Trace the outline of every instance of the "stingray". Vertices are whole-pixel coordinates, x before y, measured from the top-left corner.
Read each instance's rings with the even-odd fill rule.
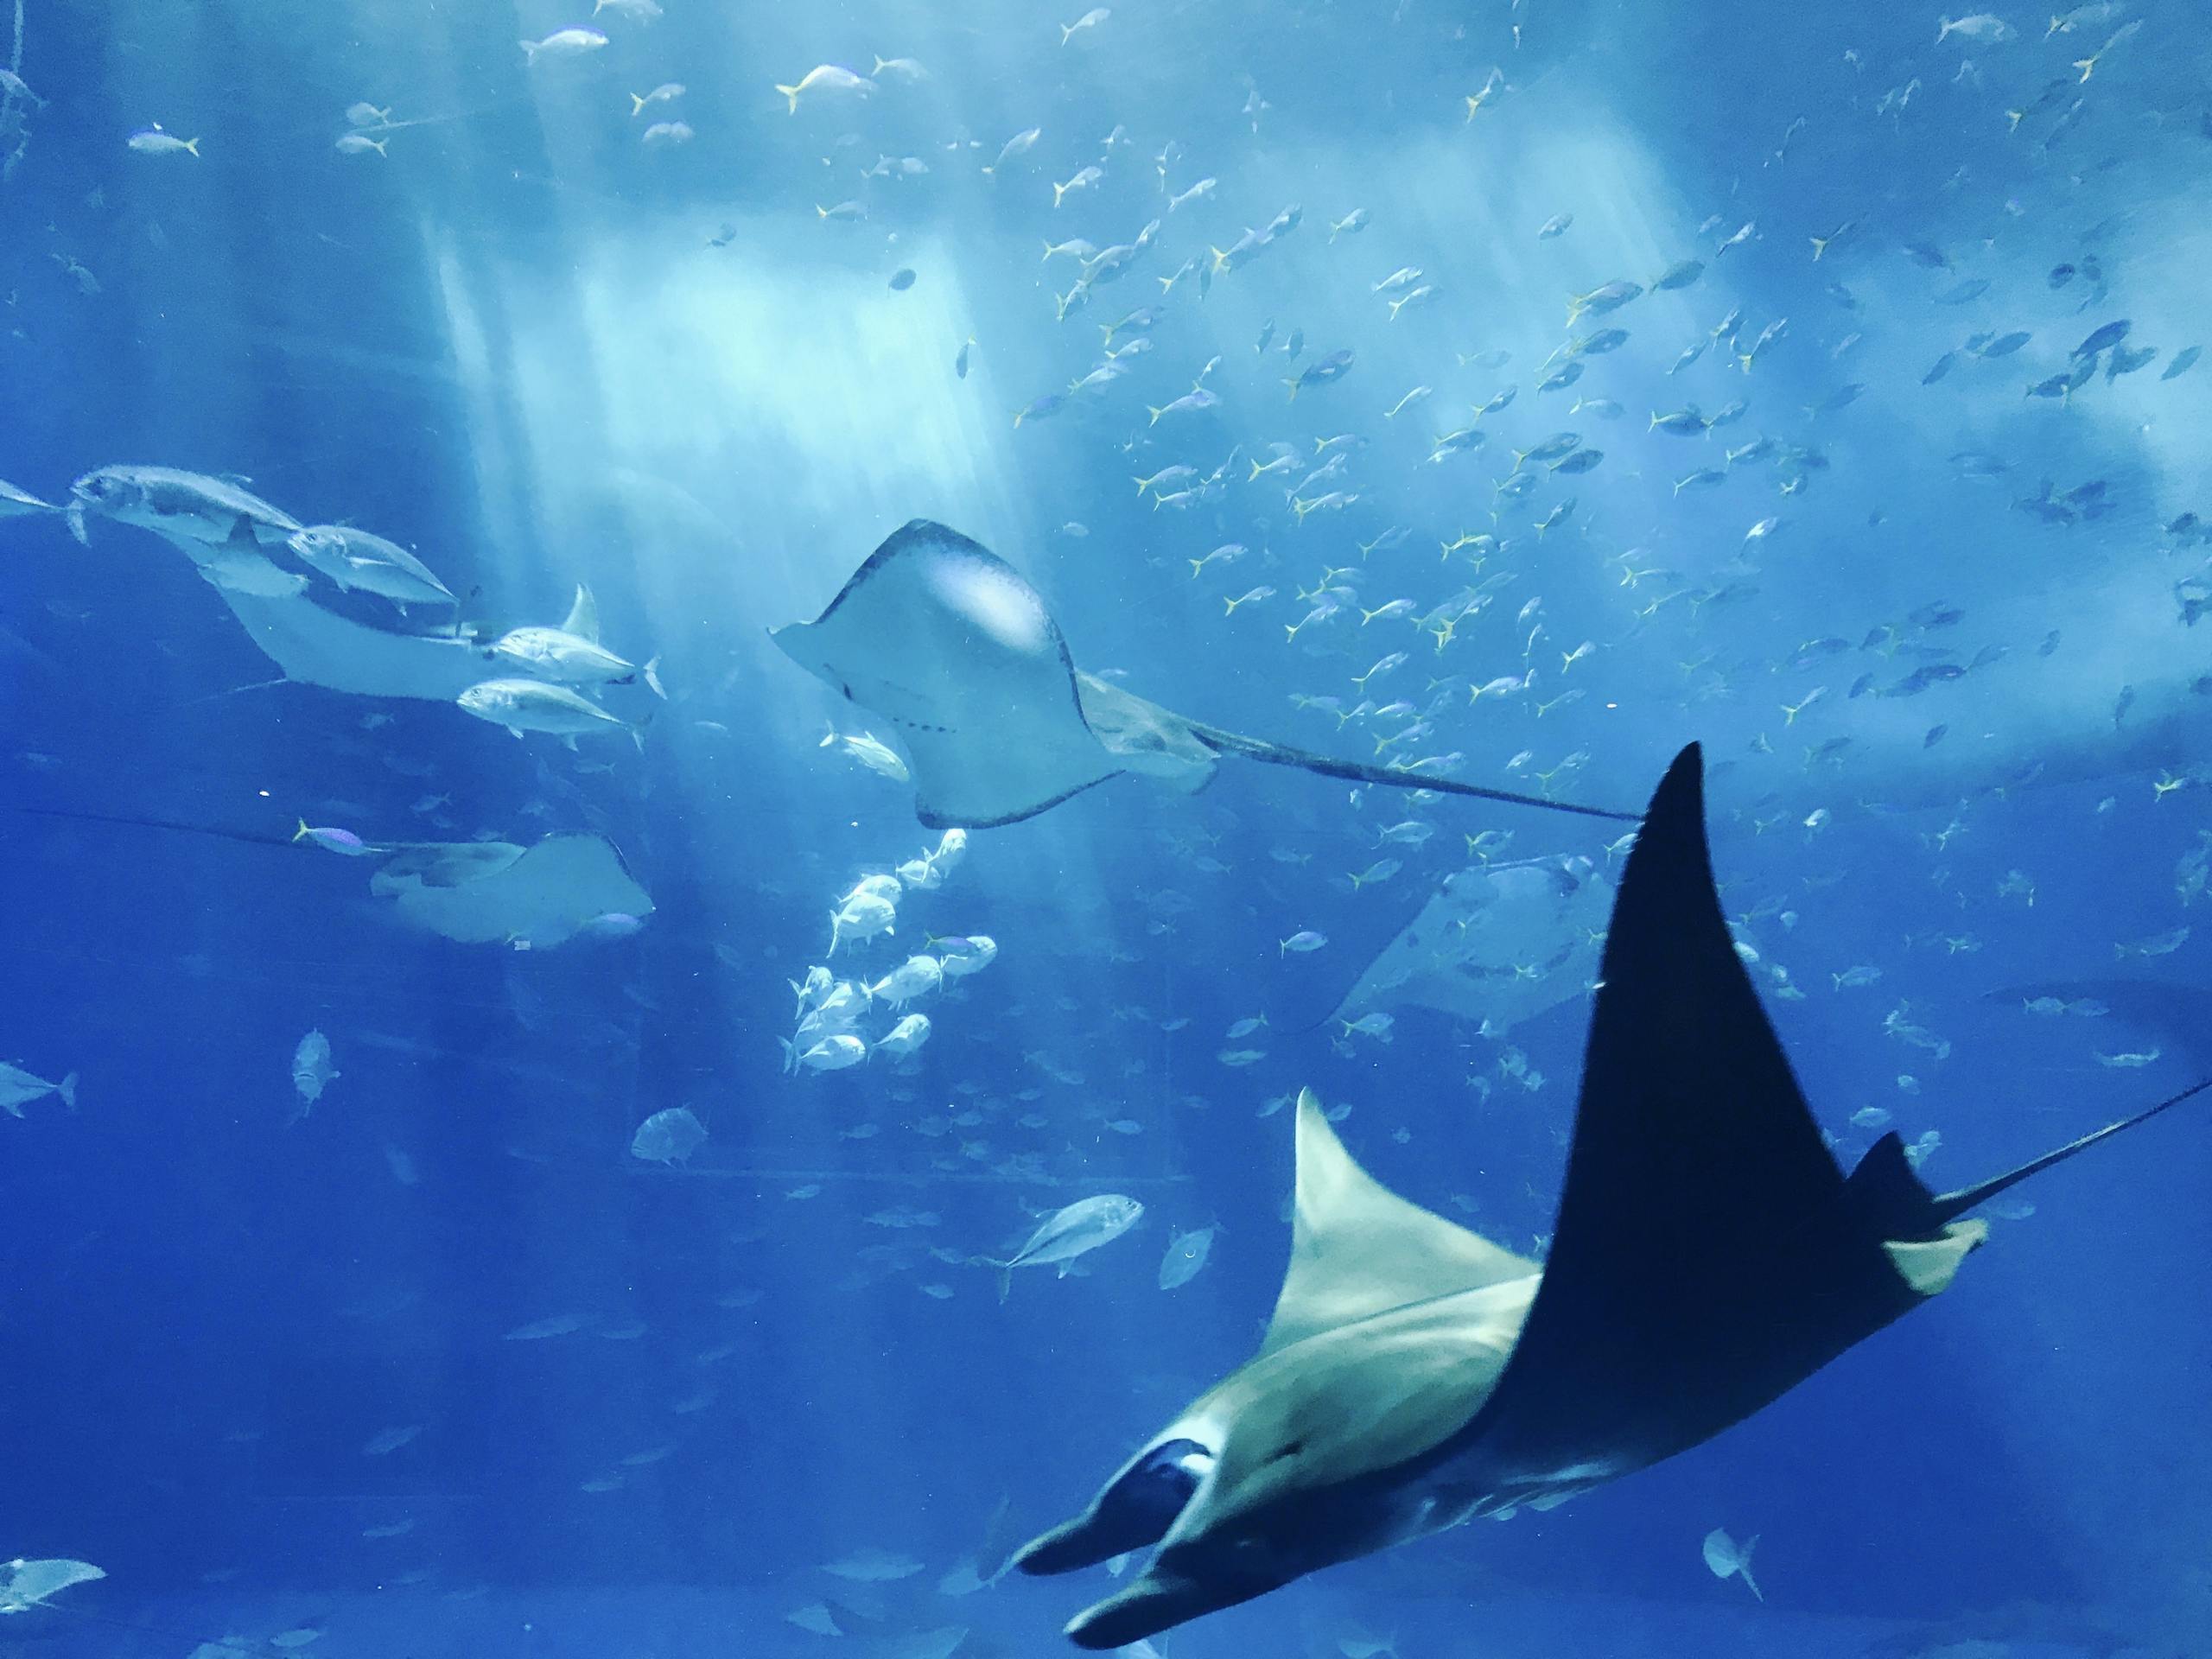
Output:
[[[531,847],[501,842],[378,843],[371,849],[378,866],[368,879],[371,894],[390,902],[404,924],[465,944],[500,943],[543,949],[563,944],[597,922],[620,932],[650,916],[655,907],[612,844],[595,835],[551,835]],[[159,817],[18,805],[12,811],[60,820],[162,830],[295,852],[302,844],[295,836]]]
[[[1830,1154],[1732,944],[1717,897],[1704,830],[1701,759],[1694,746],[1679,755],[1654,798],[1622,877],[1605,947],[1554,1245],[1540,1266],[1390,1193],[1355,1163],[1308,1090],[1298,1103],[1291,1262],[1259,1353],[1143,1446],[1080,1515],[1026,1545],[1014,1564],[1032,1574],[1067,1572],[1156,1543],[1145,1570],[1066,1627],[1080,1648],[1120,1647],[1274,1589],[1314,1570],[1522,1505],[1542,1509],[1688,1450],[1758,1411],[1866,1338],[1942,1293],[1988,1230],[1967,1212],[2035,1173],[2212,1087],[2209,1081],[1975,1186],[1937,1196],[1920,1182],[1896,1134],[1885,1135],[1847,1177]]]
[[[552,836],[527,849],[503,842],[418,843],[395,849],[369,880],[372,893],[391,901],[403,922],[463,944],[509,943],[542,949],[559,945],[604,918],[645,918],[654,909],[650,897],[631,875],[613,846],[594,835]]]
[[[1417,915],[1366,967],[1330,1017],[1354,1021],[1366,1014],[1412,1005],[1484,1023],[1501,1033],[1589,990],[1599,964],[1599,950],[1614,887],[1605,872],[1586,857],[1514,861],[1475,866],[1451,874]]]
[[[929,827],[986,827],[1024,821],[1117,774],[1134,772],[1194,791],[1209,782],[1227,754],[1361,783],[1438,791],[1606,818],[1632,818],[1632,815],[1468,785],[1421,771],[1344,761],[1211,727],[1172,712],[1077,669],[1041,594],[1011,566],[977,543],[938,524],[914,519],[874,550],[817,620],[771,631],[783,652],[851,701],[898,728],[907,753],[919,819]]]

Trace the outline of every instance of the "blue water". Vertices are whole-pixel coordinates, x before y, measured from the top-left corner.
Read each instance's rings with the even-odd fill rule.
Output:
[[[0,519],[0,776],[7,950],[0,1056],[79,1093],[29,1102],[5,1139],[3,1555],[84,1559],[107,1573],[0,1626],[29,1652],[170,1655],[316,1630],[308,1653],[809,1653],[830,1642],[785,1618],[828,1597],[869,1652],[1047,1653],[1105,1576],[938,1587],[1055,1522],[1256,1341],[1286,1260],[1292,1092],[1314,1087],[1357,1155],[1393,1189],[1524,1252],[1549,1234],[1589,1005],[1580,984],[1514,1029],[1402,1005],[1387,1045],[1323,1022],[1483,832],[1617,872],[1613,824],[1232,764],[1197,795],[1122,777],[1024,823],[972,833],[964,862],[836,969],[880,975],[935,934],[989,934],[999,960],[923,1003],[935,1035],[914,1064],[785,1076],[792,995],[853,881],[932,848],[912,791],[820,745],[825,725],[897,739],[771,645],[908,518],[937,518],[991,546],[1044,592],[1079,664],[1201,720],[1357,760],[1430,757],[1464,781],[1634,810],[1681,743],[1707,742],[1723,899],[1815,1110],[1851,1159],[1881,1108],[1943,1186],[1975,1180],[2185,1086],[2212,1058],[2201,909],[2186,870],[2207,831],[2197,591],[2212,368],[2166,372],[2202,335],[2212,23],[2183,0],[1940,41],[1933,8],[1167,5],[1121,0],[1094,26],[1022,5],[783,10],[670,0],[658,22],[603,11],[604,47],[527,66],[516,44],[587,20],[544,6],[29,4],[1,130],[0,478],[52,502],[106,463],[235,474],[302,521],[356,524],[415,548],[486,637],[597,594],[607,643],[666,684],[607,694],[644,738],[512,739],[446,703],[289,684],[184,556],[142,528]],[[2212,1652],[2204,1123],[2180,1112],[2024,1188],[1951,1291],[1717,1442],[1577,1502],[1334,1569],[1164,1638],[1167,1653],[1557,1654]],[[531,950],[410,930],[355,861],[286,843],[299,819],[390,842],[600,836],[651,896],[643,928]],[[1068,1276],[983,1268],[1059,1205],[1116,1191],[1147,1215]],[[686,1105],[709,1137],[681,1168],[631,1154],[642,1120]],[[923,67],[787,107],[773,85],[881,54]],[[1602,459],[1502,496],[1519,452],[1561,430]],[[1758,1537],[1762,1606],[1699,1559],[1712,1528]],[[1128,245],[1161,221],[1124,276],[1083,294],[1064,239]],[[1148,306],[1122,377],[1077,394],[1106,327]],[[1298,223],[1198,293],[1198,266],[1294,205]],[[1158,1288],[1170,1236],[1220,1224],[1202,1274]],[[312,1028],[340,1074],[303,1116],[289,1068]],[[1181,463],[1220,480],[1169,506],[1129,481]],[[1498,579],[1450,629],[1360,611],[1438,605]],[[866,1548],[912,1570],[861,1586],[823,1570]],[[1436,290],[1392,318],[1376,285],[1410,265]],[[1149,421],[1213,359],[1217,406]],[[1366,440],[1292,505],[1319,439]],[[1619,278],[1645,291],[1569,322],[1568,300]],[[1283,381],[1338,349],[1350,372],[1289,397]],[[2024,1005],[2048,988],[2108,1011],[2038,1018]],[[2132,325],[2061,397],[2093,330]],[[357,100],[384,151],[340,153]],[[154,122],[198,156],[126,146]]]

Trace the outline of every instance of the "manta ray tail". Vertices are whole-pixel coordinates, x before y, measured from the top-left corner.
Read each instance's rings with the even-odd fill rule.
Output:
[[[1191,721],[1191,731],[1217,752],[1238,755],[1261,762],[1302,769],[1323,775],[1398,789],[1420,789],[1629,823],[1637,822],[1637,814],[1484,787],[1427,774],[1344,760]]]
[[[1929,1214],[1938,1224],[1954,1219],[2044,1170],[2062,1162],[2099,1142],[2119,1135],[2158,1116],[2171,1108],[2212,1090],[2212,1077],[2200,1081],[2135,1115],[2105,1126],[2004,1173],[1964,1189],[1930,1198]],[[1894,1132],[1885,1139],[1895,1140]]]

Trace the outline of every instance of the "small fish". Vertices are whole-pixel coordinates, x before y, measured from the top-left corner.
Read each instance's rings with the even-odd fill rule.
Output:
[[[352,831],[338,828],[310,826],[302,818],[291,840],[295,843],[306,842],[341,855],[354,857],[365,856],[382,850],[371,846]]]
[[[916,272],[910,268],[902,267],[894,272],[889,279],[887,285],[891,291],[899,292],[906,290],[913,287],[917,279]]]
[[[1065,183],[1053,183],[1053,207],[1058,209],[1066,194],[1072,191],[1087,188],[1104,177],[1103,170],[1096,165],[1088,165],[1082,168]]]
[[[2191,930],[2186,924],[2167,931],[2133,941],[2115,943],[2115,957],[2123,958],[2133,956],[2148,959],[2169,955],[2178,950],[2189,938]]]
[[[1751,1573],[1751,1564],[1758,1537],[1755,1535],[1738,1546],[1724,1529],[1715,1529],[1702,1541],[1702,1554],[1709,1569],[1719,1579],[1739,1578],[1756,1599],[1764,1602],[1764,1597]]]
[[[774,90],[786,98],[791,115],[797,115],[801,97],[812,93],[850,92],[865,99],[875,89],[873,80],[839,66],[824,64],[810,70],[794,85],[775,84]]]
[[[646,94],[642,95],[632,94],[633,119],[641,115],[647,107],[671,102],[684,96],[686,89],[681,83],[670,82],[660,85]]]
[[[642,671],[591,639],[559,627],[530,626],[510,630],[490,645],[478,647],[479,654],[499,666],[563,686],[594,686],[631,683]]]
[[[18,1119],[23,1118],[22,1105],[50,1095],[59,1096],[67,1110],[75,1111],[77,1105],[78,1073],[68,1071],[59,1083],[50,1083],[10,1064],[0,1063],[0,1109]]]
[[[635,1130],[631,1145],[632,1154],[643,1160],[672,1166],[686,1162],[693,1152],[709,1138],[706,1128],[689,1109],[678,1107],[655,1113],[646,1118]]]
[[[332,1047],[327,1037],[318,1029],[310,1030],[296,1045],[290,1071],[296,1091],[302,1103],[300,1115],[306,1116],[309,1109],[319,1101],[328,1084],[340,1076],[332,1065]]]
[[[1165,415],[1196,412],[1217,407],[1222,401],[1218,395],[1209,389],[1199,387],[1176,398],[1165,406],[1147,406],[1150,417],[1149,425],[1156,425]]]
[[[822,1570],[832,1575],[855,1583],[877,1583],[893,1582],[912,1577],[924,1570],[925,1563],[914,1558],[868,1547],[833,1562],[824,1564]]]
[[[2122,319],[2101,326],[2088,334],[2069,354],[2075,359],[2094,357],[2107,348],[2117,345],[2126,339],[2132,327],[2132,321]]]
[[[1304,388],[1330,384],[1343,378],[1353,363],[1353,353],[1348,347],[1331,353],[1310,365],[1294,378],[1287,378],[1283,382],[1290,390],[1291,401],[1294,401],[1299,391]]]
[[[199,138],[181,141],[166,131],[156,123],[131,133],[127,141],[127,147],[137,153],[149,155],[189,154],[196,158],[200,156]]]
[[[842,1070],[864,1063],[869,1052],[866,1041],[847,1032],[822,1038],[803,1051],[789,1039],[779,1039],[785,1052],[785,1071],[791,1074],[802,1070],[818,1073]]]
[[[1302,930],[1279,943],[1279,955],[1286,956],[1293,952],[1306,954],[1319,950],[1325,947],[1328,942],[1325,935],[1313,930]]]
[[[1220,1230],[1218,1223],[1205,1229],[1173,1234],[1157,1274],[1159,1287],[1164,1290],[1178,1288],[1195,1277],[1207,1264],[1214,1240]]]
[[[572,741],[576,735],[603,731],[626,731],[643,749],[643,723],[626,721],[564,685],[512,678],[488,680],[466,689],[454,701],[463,710],[489,722],[503,726],[518,738],[527,730],[557,735]]]
[[[540,40],[520,41],[527,64],[535,64],[542,58],[550,60],[579,57],[604,48],[608,44],[608,37],[596,29],[572,26],[557,30]]]
[[[302,528],[289,537],[286,545],[301,562],[341,589],[372,592],[403,607],[414,603],[457,606],[460,602],[444,583],[413,554],[385,538],[349,526],[320,525]]]
[[[994,176],[1007,162],[1026,153],[1035,144],[1041,135],[1041,128],[1031,128],[1016,133],[1005,143],[995,162],[982,170],[987,176]]]
[[[1640,296],[1644,291],[1641,284],[1624,279],[1619,279],[1571,298],[1568,319],[1570,326],[1583,315],[1601,315],[1618,309]]]
[[[817,747],[836,747],[848,758],[897,784],[912,781],[904,760],[879,740],[868,733],[839,734],[832,724]]]
[[[1007,1258],[975,1257],[972,1264],[994,1267],[1000,1271],[1000,1296],[1003,1302],[1009,1289],[1013,1273],[1017,1268],[1055,1265],[1065,1279],[1073,1261],[1112,1242],[1135,1226],[1144,1215],[1144,1205],[1138,1200],[1122,1194],[1107,1194],[1072,1203],[1044,1220],[1020,1247]]]
[[[1065,47],[1078,33],[1095,30],[1110,17],[1110,9],[1104,7],[1096,7],[1086,12],[1073,23],[1060,26]]]
[[[1936,43],[1939,45],[1952,35],[1981,44],[1998,44],[2009,41],[2016,37],[2017,31],[2003,19],[1991,13],[1977,13],[1956,19],[1941,19]]]

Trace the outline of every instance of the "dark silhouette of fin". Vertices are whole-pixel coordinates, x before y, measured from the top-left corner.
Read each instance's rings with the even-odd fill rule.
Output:
[[[1574,1134],[1552,1249],[1522,1336],[1489,1405],[1456,1440],[1456,1450],[1490,1450],[1514,1470],[1579,1470],[1604,1479],[1669,1457],[1739,1421],[1943,1287],[1987,1230],[1965,1212],[2032,1174],[2205,1090],[2206,1083],[1986,1183],[1936,1198],[1921,1183],[1895,1134],[1882,1137],[1847,1180],[1826,1146],[1727,931],[1715,890],[1703,821],[1700,753],[1694,745],[1678,756],[1657,790],[1623,874],[1601,969]]]
[[[1828,1152],[1732,941],[1718,900],[1703,825],[1701,753],[1694,745],[1677,757],[1654,796],[1623,874],[1602,963],[1568,1166],[1542,1285],[1496,1396],[1470,1431],[1497,1439],[1518,1467],[1656,1461],[1736,1421],[1788,1387],[1764,1388],[1769,1349],[1799,1345],[1808,1320],[1833,1320],[1838,1311],[1799,1294],[1803,1271],[1846,1284],[1901,1284],[1876,1239],[1851,1226],[1842,1173]],[[1855,1316],[1832,1344],[1825,1360],[1867,1332]]]

